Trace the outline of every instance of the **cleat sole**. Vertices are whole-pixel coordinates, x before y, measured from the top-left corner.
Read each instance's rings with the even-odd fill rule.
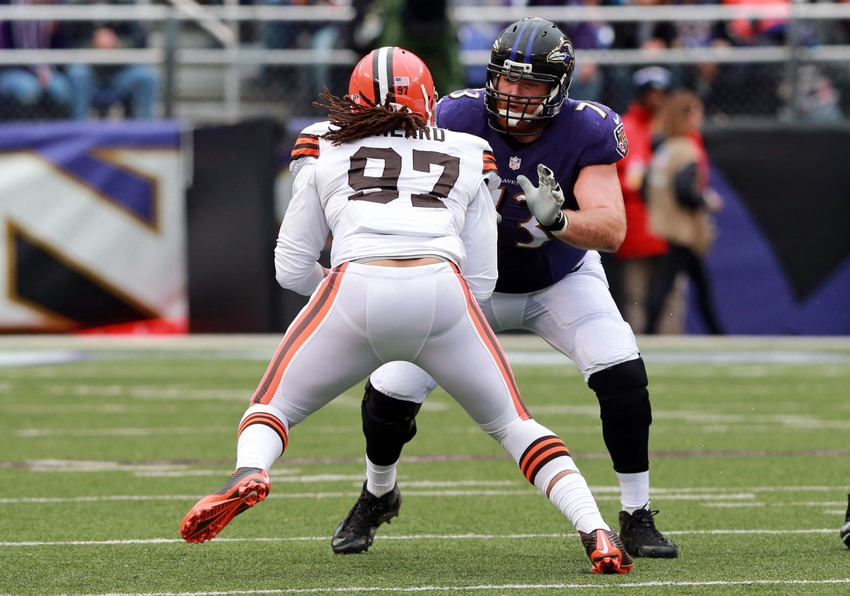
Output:
[[[200,543],[211,540],[237,515],[252,507],[266,498],[270,489],[265,483],[254,480],[250,480],[244,484],[239,486],[224,500],[214,500],[218,495],[212,495],[200,501],[186,516],[182,522],[180,528],[181,537],[187,542],[194,543]]]
[[[607,557],[593,562],[592,569],[592,573],[597,574],[612,574],[616,573],[623,574],[628,574],[631,570],[634,564],[625,565],[621,564],[619,557]]]

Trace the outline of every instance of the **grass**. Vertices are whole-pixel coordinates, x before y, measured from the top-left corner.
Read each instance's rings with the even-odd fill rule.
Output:
[[[850,413],[850,341],[641,339],[649,371],[654,420],[651,438],[653,507],[659,509],[658,526],[681,546],[681,558],[667,561],[639,559],[629,576],[593,576],[573,528],[549,502],[524,480],[511,459],[440,389],[430,397],[419,416],[419,436],[406,448],[399,481],[405,500],[400,517],[382,528],[368,554],[338,557],[330,551],[330,535],[359,492],[364,470],[357,386],[293,430],[288,451],[272,470],[273,492],[265,502],[235,519],[213,542],[192,546],[179,540],[178,523],[196,500],[220,487],[233,468],[237,424],[273,350],[276,338],[193,338],[153,341],[6,338],[0,341],[0,362],[33,356],[72,362],[0,368],[0,595],[384,593],[544,594],[627,590],[631,594],[833,594],[850,592],[850,553],[837,538],[847,504]],[[567,441],[606,518],[615,527],[620,496],[602,439],[595,397],[571,365],[537,343],[509,336],[504,340],[514,361],[541,363],[514,365],[519,386],[534,416]]]

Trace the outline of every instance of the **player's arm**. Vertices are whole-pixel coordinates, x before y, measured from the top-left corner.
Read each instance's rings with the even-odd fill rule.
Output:
[[[569,220],[569,227],[555,236],[566,243],[580,248],[614,252],[620,247],[626,235],[626,219],[622,192],[614,163],[603,165],[589,165],[582,168],[574,186],[574,194],[579,207],[578,211],[564,210],[565,215]]]
[[[527,178],[519,175],[518,180],[524,191],[528,207],[539,223],[555,237],[573,246],[580,248],[612,252],[617,250],[622,243],[626,233],[626,220],[621,189],[615,164],[589,165],[581,169],[573,190],[579,210],[562,209],[564,198],[562,190],[548,167],[540,164],[538,168],[539,186],[535,187]]]
[[[466,263],[462,273],[468,284],[471,292],[478,302],[488,299],[494,291],[497,277],[497,238],[496,213],[486,181],[482,181],[477,190],[476,195],[467,208],[465,223],[461,236],[466,252]]]
[[[329,230],[316,188],[316,160],[307,158],[297,171],[293,185],[293,195],[282,222],[275,250],[275,268],[277,281],[283,287],[305,295],[311,294],[328,273],[317,261],[327,238]]]

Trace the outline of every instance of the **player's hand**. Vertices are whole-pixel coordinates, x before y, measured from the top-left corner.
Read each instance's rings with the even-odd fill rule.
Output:
[[[525,194],[528,207],[541,226],[550,231],[558,233],[566,229],[569,223],[561,208],[565,199],[559,184],[555,179],[552,171],[541,163],[537,167],[539,179],[539,187],[535,187],[525,176],[519,175],[516,179]]]

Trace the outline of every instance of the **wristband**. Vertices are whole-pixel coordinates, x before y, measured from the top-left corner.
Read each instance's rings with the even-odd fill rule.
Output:
[[[545,225],[541,224],[541,227],[550,232],[555,234],[559,234],[567,229],[569,225],[569,221],[567,217],[563,211],[559,211],[558,215],[553,223],[549,225]]]

